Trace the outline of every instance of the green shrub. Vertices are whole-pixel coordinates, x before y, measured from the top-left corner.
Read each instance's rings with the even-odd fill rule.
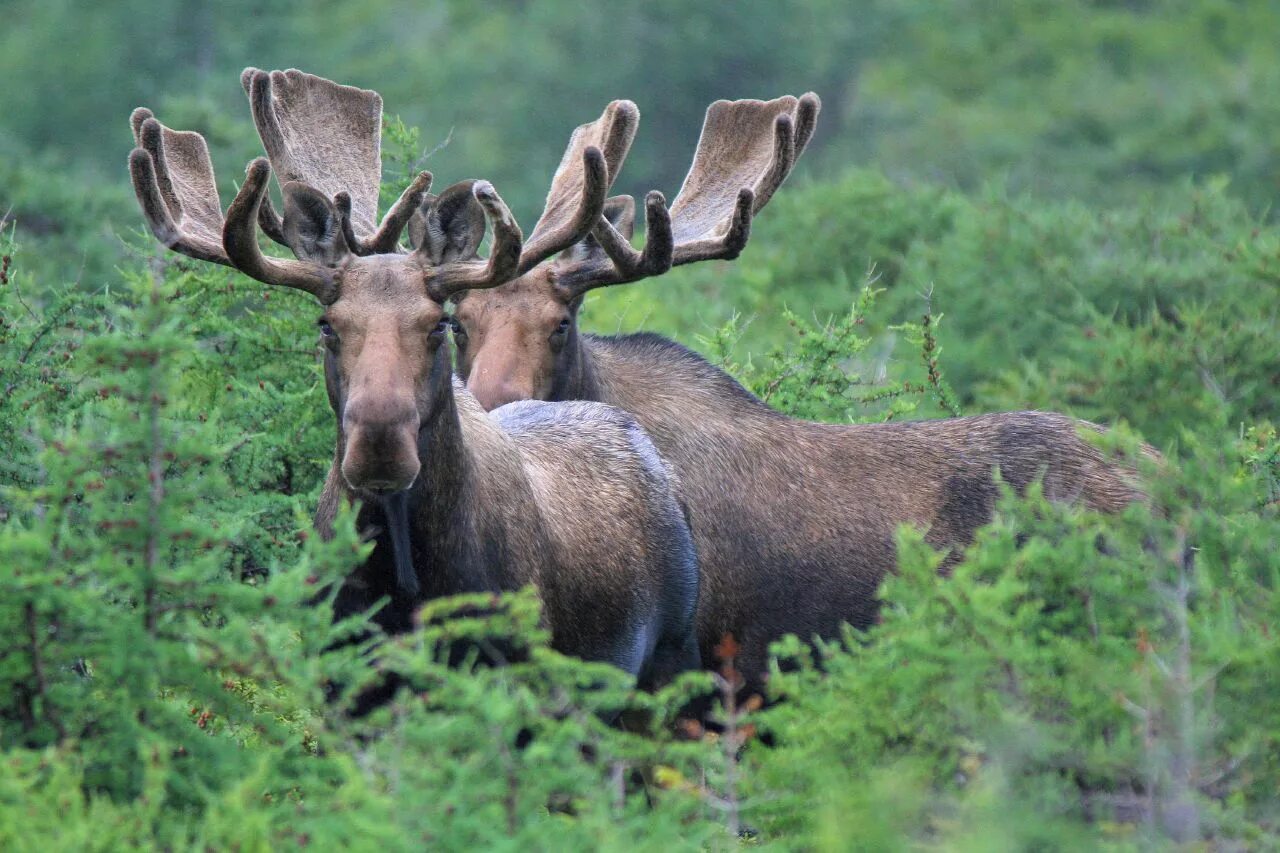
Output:
[[[993,846],[1070,848],[1204,838],[1253,846],[1277,838],[1280,813],[1274,782],[1280,748],[1280,717],[1270,678],[1280,660],[1280,640],[1271,628],[1280,612],[1280,517],[1257,514],[1258,496],[1267,489],[1259,468],[1245,469],[1242,448],[1218,449],[1189,438],[1181,468],[1147,472],[1154,506],[1136,506],[1116,519],[1047,504],[1036,492],[1021,501],[1005,496],[996,521],[982,532],[946,582],[937,581],[939,559],[913,530],[902,532],[900,574],[885,583],[882,622],[864,635],[847,634],[845,646],[822,645],[819,661],[773,676],[772,689],[787,700],[761,716],[778,745],[750,754],[748,774],[762,832],[832,850],[870,830],[872,837],[988,849]],[[806,649],[792,641],[778,649],[787,658],[808,659]]]
[[[48,330],[38,314],[14,315],[20,294],[6,281],[0,299],[12,323],[0,339],[6,353],[49,355],[31,339],[78,342],[69,361],[56,349],[44,374],[39,359],[18,365],[29,392],[23,409],[4,409],[6,425],[26,424],[9,449],[24,463],[5,473],[0,553],[0,623],[8,629],[0,649],[0,741],[7,773],[0,787],[0,846],[10,849],[157,847],[302,847],[314,842],[403,849],[549,845],[548,837],[572,847],[697,844],[723,832],[695,792],[646,790],[632,776],[660,766],[692,778],[715,773],[719,755],[710,745],[673,739],[671,717],[706,680],[696,673],[656,697],[637,696],[617,670],[568,659],[549,650],[532,594],[503,597],[493,618],[434,620],[490,596],[442,602],[425,611],[426,631],[406,637],[342,643],[370,627],[363,619],[333,627],[327,602],[311,603],[367,554],[346,511],[330,543],[308,534],[310,507],[333,439],[311,346],[283,354],[313,308],[231,286],[228,272],[193,273],[177,262],[129,276],[110,302],[101,300]],[[529,661],[502,668],[450,668],[448,642],[477,631],[529,648]],[[359,720],[345,715],[346,702],[389,669],[410,684],[387,706]],[[649,723],[632,734],[602,722],[621,708],[642,712]],[[290,492],[276,475],[292,464],[301,486]],[[324,696],[340,685],[334,705]]]

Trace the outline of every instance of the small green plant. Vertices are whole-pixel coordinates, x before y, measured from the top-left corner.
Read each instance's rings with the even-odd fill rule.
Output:
[[[772,687],[783,702],[763,714],[762,725],[775,736],[776,749],[751,752],[746,774],[760,807],[753,816],[768,832],[820,847],[862,834],[867,819],[872,837],[945,840],[946,845],[1063,846],[1203,840],[1251,844],[1277,830],[1272,779],[1280,719],[1260,694],[1280,654],[1280,642],[1270,627],[1280,607],[1280,565],[1271,546],[1280,534],[1279,518],[1256,515],[1257,495],[1268,487],[1257,474],[1237,478],[1229,457],[1243,462],[1245,447],[1223,454],[1195,442],[1182,469],[1143,465],[1153,503],[1105,518],[1049,503],[1034,490],[1020,501],[1006,492],[995,523],[983,530],[947,579],[937,577],[941,556],[925,546],[918,530],[902,531],[900,573],[885,582],[882,622],[863,635],[848,632],[842,644],[819,644],[815,653],[793,640],[777,649],[782,659],[808,661],[796,671],[775,671]]]
[[[889,379],[885,362],[892,356],[892,341],[877,341],[867,330],[867,317],[881,291],[867,285],[847,314],[821,323],[807,321],[788,309],[783,312],[794,338],[790,346],[776,346],[765,357],[751,357],[739,364],[734,357],[750,330],[735,316],[701,342],[712,358],[768,404],[790,414],[808,419],[847,423],[891,420],[915,412],[922,401],[931,401],[944,413],[958,416],[959,410],[938,366],[939,349],[932,331],[939,319],[926,311],[920,324],[905,323],[892,327],[912,344],[919,347],[925,374],[919,381]],[[868,273],[869,282],[874,283],[874,273]]]

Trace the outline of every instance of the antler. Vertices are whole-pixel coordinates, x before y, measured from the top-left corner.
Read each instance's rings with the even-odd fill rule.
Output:
[[[713,258],[736,258],[748,240],[751,216],[765,205],[793,167],[796,157],[798,124],[812,126],[813,118],[798,123],[795,118],[799,105],[797,99],[787,96],[770,101],[718,101],[709,106],[692,167],[671,210],[676,244],[675,265]],[[817,114],[817,97],[809,94],[807,113]]]
[[[601,286],[630,282],[662,273],[671,267],[703,260],[736,258],[748,242],[753,215],[763,208],[788,175],[812,136],[821,104],[816,94],[809,93],[799,98],[787,96],[772,100],[715,101],[708,109],[692,166],[669,213],[660,193],[650,192],[646,198],[647,237],[644,251],[632,249],[628,237],[604,216],[599,219],[591,235],[604,252],[588,253],[588,257],[563,269],[558,280],[577,293]]]
[[[321,265],[307,261],[273,258],[263,254],[258,244],[256,231],[260,207],[265,196],[271,168],[266,158],[257,158],[247,166],[245,181],[228,209],[222,235],[223,246],[231,264],[244,273],[264,283],[295,288],[309,293],[327,305],[337,297],[333,273]]]
[[[506,204],[488,181],[478,180],[459,185],[459,190],[468,191],[471,199],[478,203],[493,230],[490,253],[486,262],[474,258],[474,252],[479,243],[479,238],[469,242],[465,256],[439,265],[427,286],[432,297],[441,303],[462,290],[492,288],[511,280],[518,275],[522,254],[523,237],[520,229]],[[425,245],[415,251],[430,262],[432,250]]]
[[[261,158],[250,165],[247,178],[224,220],[206,140],[198,133],[172,130],[162,125],[147,108],[137,108],[130,119],[137,145],[130,154],[129,165],[135,192],[153,234],[168,248],[193,258],[234,267],[264,283],[301,289],[323,300],[332,298],[332,276],[318,264],[264,257],[256,243],[254,225],[266,187],[269,165]]]
[[[427,171],[419,174],[375,228],[381,173],[380,146],[382,99],[376,92],[345,86],[295,69],[268,72],[248,67],[241,73],[241,83],[250,101],[255,125],[280,184],[293,180],[310,185],[336,202],[348,247],[357,255],[394,252],[403,229],[429,188],[433,176]],[[285,242],[280,218],[266,199],[260,209],[260,224],[266,233],[278,242]]]
[[[162,125],[148,109],[140,107],[133,112],[130,118],[136,145],[129,157],[130,172],[136,195],[152,232],[159,241],[170,249],[196,259],[231,265],[222,245],[223,218],[207,144],[200,134],[187,131],[174,131]]]
[[[611,184],[623,165],[638,126],[639,112],[634,102],[618,99],[608,105],[598,120],[576,127],[554,176],[542,214],[532,232],[520,260],[520,273],[526,272],[547,258],[577,243],[589,234],[600,216]]]
[[[376,93],[344,87],[298,71],[267,73],[248,68],[241,81],[250,94],[259,131],[271,157],[289,171],[281,179],[286,208],[283,220],[273,211],[266,212],[271,163],[260,157],[248,165],[245,181],[223,218],[207,144],[199,134],[165,129],[146,108],[136,109],[130,120],[137,145],[129,157],[136,194],[153,233],[163,244],[190,257],[232,266],[264,283],[301,289],[329,304],[337,298],[338,271],[356,254],[394,251],[399,233],[422,205],[421,240],[415,251],[428,278],[428,293],[442,302],[461,290],[495,287],[518,276],[523,237],[508,207],[488,181],[465,181],[422,203],[432,176],[422,172],[394,206],[376,233],[367,238],[376,208],[381,101]],[[580,128],[569,147],[580,151],[585,167],[576,184],[590,215],[575,213],[566,201],[575,186],[563,164],[548,201],[547,233],[580,228],[581,233],[544,238],[544,246],[555,240],[575,240],[586,233],[604,203],[592,201],[607,192],[608,161],[620,165],[635,129],[622,102],[607,109],[603,130],[593,136]],[[345,152],[323,136],[320,117],[348,127],[364,144]],[[258,226],[294,251],[297,260],[265,256],[257,243]],[[489,258],[476,257],[488,221],[494,232]],[[604,143],[604,152],[586,143],[597,138]]]

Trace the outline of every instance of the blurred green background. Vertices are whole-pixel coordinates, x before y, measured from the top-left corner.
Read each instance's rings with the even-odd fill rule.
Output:
[[[444,183],[475,175],[492,179],[528,229],[570,131],[615,98],[631,98],[642,108],[641,131],[617,188],[635,194],[656,187],[673,196],[691,157],[703,111],[710,100],[818,91],[825,104],[818,135],[793,182],[827,181],[852,165],[877,168],[896,182],[922,181],[967,191],[996,180],[1009,191],[1110,203],[1142,196],[1189,177],[1229,177],[1231,190],[1256,210],[1268,209],[1280,175],[1273,148],[1280,132],[1280,57],[1275,49],[1280,5],[1266,0],[1083,2],[1076,0],[755,3],[658,0],[607,4],[375,0],[308,2],[11,0],[0,5],[0,211],[12,207],[21,232],[53,236],[70,272],[107,270],[112,248],[84,246],[85,237],[123,230],[137,222],[125,183],[129,111],[149,105],[169,126],[199,130],[210,139],[220,179],[227,188],[258,149],[237,75],[245,65],[306,70],[383,93],[387,112],[420,129],[425,163]]]
[[[23,268],[38,288],[108,289],[140,258],[157,254],[126,181],[130,110],[145,104],[171,127],[196,130],[208,138],[226,205],[248,160],[262,154],[237,77],[242,67],[299,68],[382,93],[389,125],[411,128],[384,138],[384,198],[397,192],[418,168],[432,169],[439,187],[468,176],[493,179],[528,232],[571,130],[616,98],[634,99],[643,113],[637,140],[614,190],[640,195],[654,187],[673,197],[692,158],[704,109],[713,100],[817,91],[824,105],[815,139],[787,185],[755,222],[752,243],[738,261],[687,266],[645,285],[604,290],[586,301],[584,324],[599,331],[654,329],[710,353],[707,340],[732,321],[742,330],[728,354],[743,364],[795,339],[782,308],[819,323],[846,312],[868,281],[888,291],[864,322],[881,340],[855,367],[874,378],[909,378],[919,355],[890,330],[929,311],[939,316],[944,368],[968,411],[1049,406],[1106,421],[1123,417],[1161,441],[1177,429],[1156,411],[1170,403],[1227,409],[1228,417],[1273,417],[1280,364],[1274,343],[1280,273],[1271,201],[1280,185],[1280,51],[1280,4],[1267,0],[1074,0],[757,3],[619,2],[587,11],[579,4],[372,0],[302,3],[11,0],[0,9],[0,212],[10,211]],[[1128,360],[1105,354],[1137,334],[1149,336]],[[1148,370],[1155,363],[1181,365],[1166,382]]]

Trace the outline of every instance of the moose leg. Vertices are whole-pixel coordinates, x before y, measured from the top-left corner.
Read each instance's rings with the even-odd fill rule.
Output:
[[[681,673],[701,669],[702,661],[696,638],[691,631],[682,638],[664,638],[658,643],[648,664],[639,675],[638,686],[643,690],[652,691],[669,683]]]

